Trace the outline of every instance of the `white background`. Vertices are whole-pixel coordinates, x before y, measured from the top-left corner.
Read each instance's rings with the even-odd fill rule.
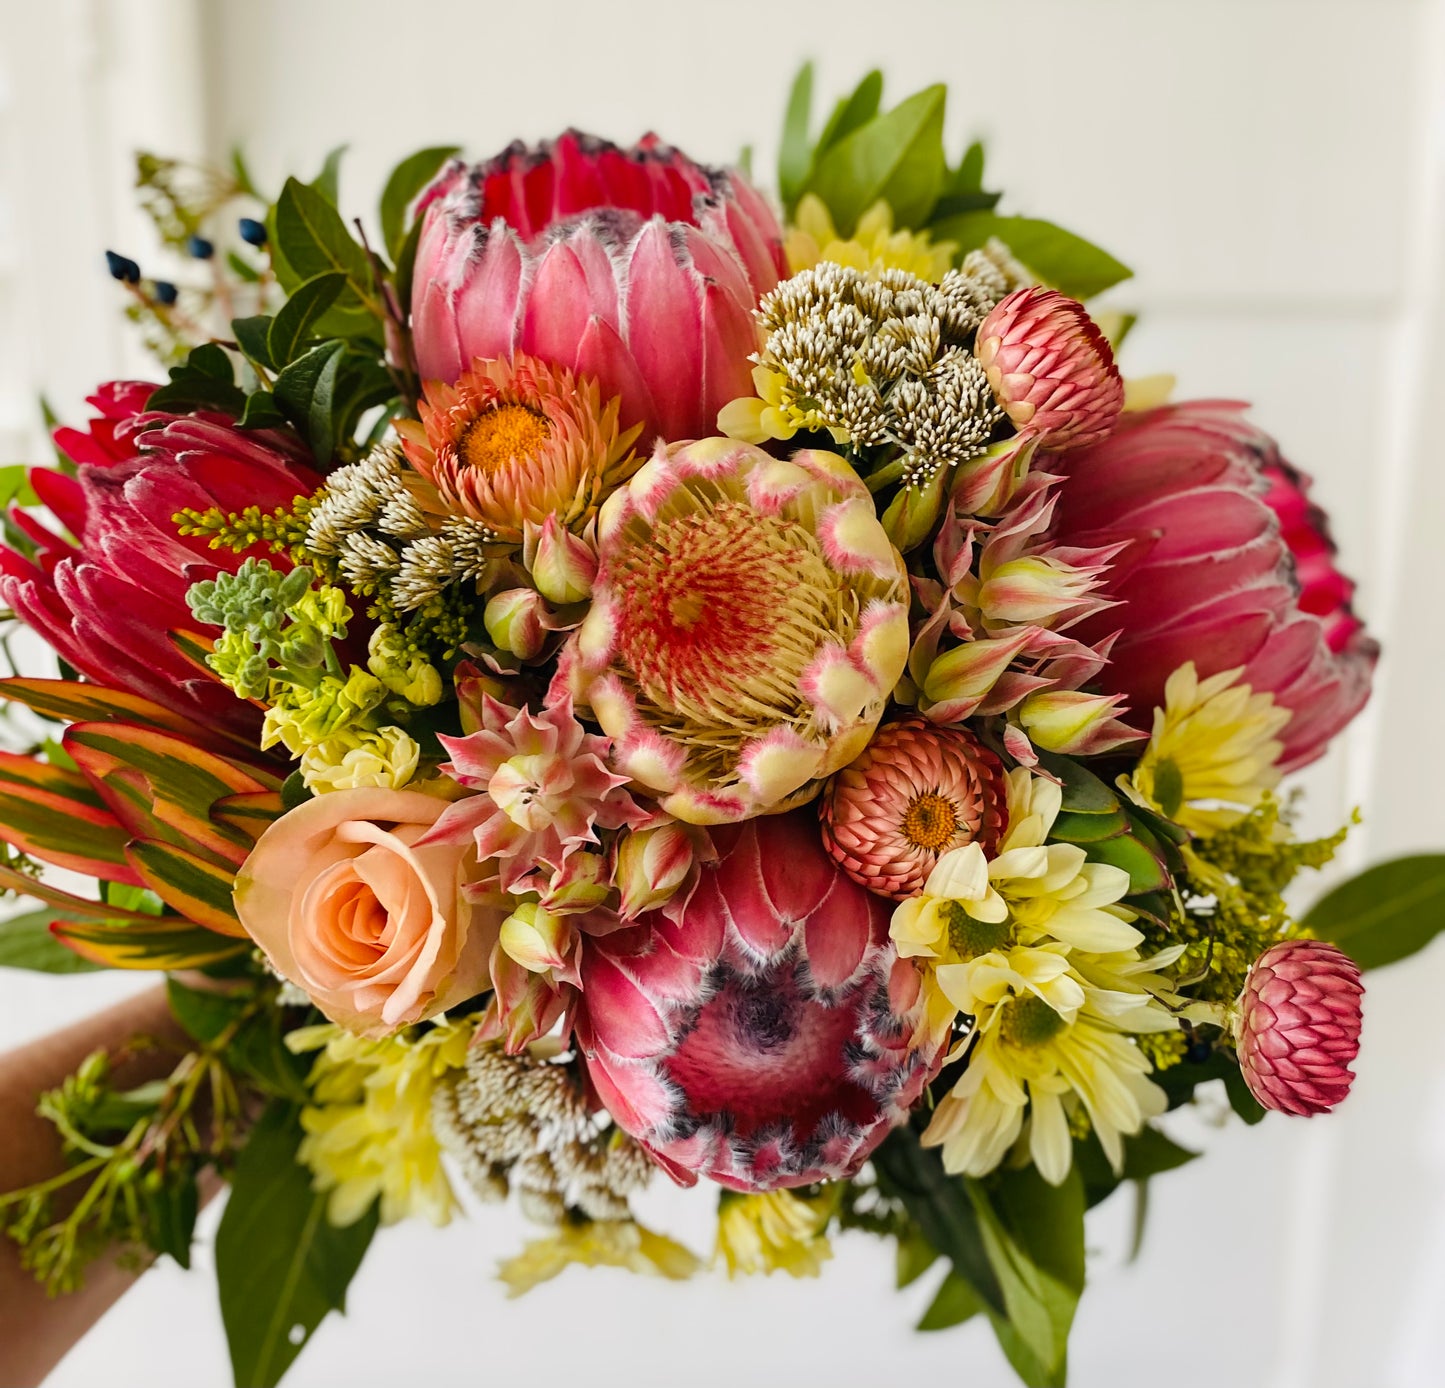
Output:
[[[0,0],[0,448],[40,457],[31,401],[42,389],[73,419],[93,382],[139,368],[99,254],[108,245],[158,265],[127,197],[131,149],[220,154],[239,139],[266,187],[290,169],[310,177],[331,145],[351,141],[342,199],[366,212],[394,159],[423,144],[462,142],[476,156],[574,124],[625,141],[652,127],[699,158],[722,162],[752,142],[761,181],[769,175],[785,86],[802,57],[815,56],[825,98],[882,64],[893,100],[934,79],[950,82],[949,147],[983,133],[1007,209],[1051,217],[1102,242],[1139,272],[1110,299],[1146,315],[1124,355],[1126,372],[1177,371],[1182,394],[1244,396],[1318,483],[1388,656],[1371,710],[1310,781],[1312,828],[1330,828],[1357,802],[1369,812],[1345,866],[1445,842],[1445,747],[1439,728],[1445,649],[1440,562],[1445,213],[1445,4],[1440,0],[1017,0],[644,3],[327,0]],[[1092,1280],[1076,1325],[1071,1382],[1078,1388],[1231,1385],[1267,1388],[1437,1388],[1445,1371],[1445,1078],[1438,1016],[1445,952],[1372,979],[1356,1094],[1334,1119],[1196,1130],[1210,1158],[1155,1184],[1146,1253],[1129,1267],[1127,1195],[1091,1222]],[[383,1232],[353,1289],[350,1319],[327,1321],[289,1380],[297,1386],[582,1381],[603,1385],[943,1382],[989,1388],[1013,1381],[985,1328],[913,1336],[928,1288],[892,1295],[888,1250],[860,1236],[843,1239],[823,1280],[663,1286],[617,1273],[575,1271],[518,1304],[505,1301],[490,1272],[526,1235],[516,1213],[483,1210],[439,1235],[417,1226]],[[228,1374],[211,1279],[166,1268],[149,1274],[52,1378],[66,1388],[225,1384]],[[139,981],[102,976],[62,980],[0,975],[0,1047],[79,1015]],[[660,1189],[646,1202],[652,1221],[707,1247],[711,1200]]]

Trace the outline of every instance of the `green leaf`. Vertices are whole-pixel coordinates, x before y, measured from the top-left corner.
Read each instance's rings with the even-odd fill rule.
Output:
[[[818,157],[810,188],[826,203],[842,236],[851,236],[862,213],[881,197],[891,205],[897,227],[910,228],[925,225],[940,193],[946,169],[942,140],[946,87],[936,84],[908,98],[887,114],[873,119],[839,140]]]
[[[7,508],[11,505],[32,506],[39,504],[39,499],[30,484],[29,478],[30,468],[25,464],[12,464],[0,468],[0,508]]]
[[[139,1186],[145,1212],[144,1229],[148,1246],[159,1255],[169,1255],[184,1269],[190,1269],[195,1225],[199,1209],[199,1192],[194,1174],[189,1168],[177,1165],[164,1174],[156,1168],[146,1173]]]
[[[1377,968],[1404,959],[1428,945],[1445,926],[1445,854],[1421,854],[1397,858],[1372,867],[1329,891],[1306,915],[1303,922],[1318,938],[1338,944],[1363,968]]]
[[[56,939],[50,930],[50,925],[61,913],[52,908],[31,911],[0,921],[0,966],[54,974],[67,974],[97,971],[102,966],[80,956]]]
[[[306,341],[313,325],[335,301],[347,284],[347,275],[340,271],[328,271],[308,279],[294,291],[272,321],[267,338],[269,364],[277,368],[286,366],[300,354],[301,344]]]
[[[896,1252],[896,1287],[900,1289],[907,1287],[931,1267],[941,1255],[922,1235],[915,1231],[899,1237]]]
[[[1114,1173],[1095,1134],[1091,1132],[1086,1139],[1076,1141],[1074,1149],[1075,1164],[1083,1181],[1087,1207],[1092,1208],[1108,1197],[1126,1180],[1143,1181],[1177,1168],[1201,1155],[1176,1143],[1157,1128],[1146,1126],[1141,1132],[1124,1140],[1124,1166],[1120,1175]]]
[[[1135,838],[1123,835],[1100,842],[1087,844],[1085,851],[1089,860],[1120,868],[1130,875],[1129,895],[1146,894],[1169,888],[1171,878],[1157,856]]]
[[[327,1195],[312,1190],[310,1173],[295,1159],[302,1135],[295,1107],[275,1104],[264,1115],[238,1158],[231,1193],[217,1234],[215,1251],[221,1306],[237,1388],[274,1388],[328,1311],[344,1311],[346,1291],[365,1254],[378,1222],[375,1208],[359,1222],[345,1229],[334,1228],[326,1219]]]
[[[169,370],[170,382],[152,393],[147,402],[147,409],[184,413],[193,409],[215,409],[231,415],[239,415],[244,405],[244,394],[235,383],[231,358],[216,343],[205,343],[193,349],[183,362]]]
[[[339,207],[339,178],[341,161],[348,149],[349,144],[342,144],[329,151],[325,157],[321,171],[309,186],[328,200],[333,207]]]
[[[370,300],[372,293],[372,267],[365,250],[352,238],[334,205],[315,189],[289,178],[275,207],[275,239],[290,269],[303,282],[330,271],[340,272],[346,276],[350,288],[360,300]]]
[[[396,268],[394,274],[394,281],[396,294],[405,314],[410,315],[415,260],[423,224],[418,219],[412,225],[402,242],[396,254]]]
[[[986,1310],[973,1288],[957,1273],[949,1272],[916,1328],[920,1331],[935,1331],[953,1327]]]
[[[979,210],[935,219],[928,228],[936,238],[954,240],[962,253],[982,246],[993,236],[1001,240],[1018,259],[1047,284],[1076,299],[1087,299],[1132,276],[1132,271],[1102,249],[1051,222],[1019,216],[1002,216],[994,212]]]
[[[263,314],[232,320],[232,332],[243,354],[252,361],[269,370],[274,370],[277,364],[271,356],[268,340],[271,327],[274,321],[272,316]]]
[[[168,1002],[172,1015],[176,1021],[194,1041],[203,1046],[211,1044],[235,1021],[246,1005],[246,998],[213,991],[192,989],[172,977],[167,979]]]
[[[996,1175],[987,1182],[968,1182],[991,1263],[1001,1285],[1007,1313],[1005,1327],[993,1316],[996,1335],[1011,1363],[1031,1388],[1051,1388],[1065,1380],[1069,1331],[1085,1281],[1084,1222],[1084,1185],[1074,1168],[1060,1186],[1049,1185],[1033,1166]]]
[[[345,344],[337,339],[319,345],[288,365],[277,378],[273,392],[278,405],[310,444],[315,457],[323,462],[330,458],[335,441],[332,407],[337,375]]]
[[[231,271],[237,275],[239,279],[247,283],[258,283],[262,277],[260,271],[233,250],[228,250],[226,254],[226,261]]]
[[[865,125],[876,117],[880,108],[883,89],[883,78],[881,70],[875,69],[868,72],[848,97],[837,102],[821,134],[814,153],[815,161],[842,139]]]
[[[809,133],[812,100],[813,64],[806,61],[798,72],[791,87],[785,112],[778,158],[779,193],[785,209],[792,209],[804,190],[811,164]]]
[[[952,1262],[954,1271],[973,1287],[986,1306],[1001,1314],[1005,1309],[1003,1292],[988,1254],[978,1216],[964,1180],[946,1175],[938,1151],[920,1147],[916,1132],[905,1126],[893,1132],[872,1157],[884,1193],[900,1200],[918,1225],[924,1238]]]
[[[380,203],[380,219],[383,241],[388,254],[395,260],[405,238],[407,227],[406,216],[408,208],[434,177],[443,163],[459,152],[459,146],[442,146],[422,149],[403,160],[393,169],[386,182]]]
[[[246,405],[238,421],[238,427],[245,429],[269,429],[283,427],[288,423],[287,417],[277,405],[274,395],[267,391],[256,391],[246,397]]]
[[[241,192],[259,202],[267,201],[258,190],[241,147],[237,145],[232,147],[230,158],[231,171]]]
[[[985,147],[981,141],[975,139],[967,148],[958,166],[951,174],[947,190],[951,194],[982,193],[985,161]]]

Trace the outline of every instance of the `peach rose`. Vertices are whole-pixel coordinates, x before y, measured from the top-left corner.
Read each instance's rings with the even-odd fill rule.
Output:
[[[381,1036],[431,1016],[490,987],[487,963],[505,913],[467,900],[462,889],[476,860],[470,842],[417,845],[448,805],[444,799],[412,791],[360,788],[326,793],[288,812],[263,834],[237,877],[235,900],[241,922],[281,975],[300,987],[332,1021],[362,1035]]]

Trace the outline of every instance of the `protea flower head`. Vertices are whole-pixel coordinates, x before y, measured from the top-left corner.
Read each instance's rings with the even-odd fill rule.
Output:
[[[103,454],[129,449],[126,459],[83,462],[74,478],[49,469],[34,469],[31,480],[39,496],[75,540],[66,540],[23,511],[14,511],[14,523],[38,546],[33,560],[0,547],[0,598],[88,680],[131,691],[210,726],[241,732],[253,741],[260,725],[256,710],[199,670],[175,648],[168,633],[195,626],[185,598],[192,583],[214,577],[220,568],[235,570],[251,553],[268,554],[266,547],[238,555],[210,548],[207,538],[181,536],[171,518],[183,509],[237,511],[253,505],[266,512],[322,485],[301,446],[280,433],[239,429],[220,416],[139,414],[124,418],[116,411],[143,403],[139,387],[127,382],[102,393],[113,410],[90,439]],[[72,448],[86,436],[70,431],[64,446]]]
[[[657,795],[667,814],[700,825],[741,819],[807,797],[819,781],[852,760],[864,747],[907,660],[908,595],[903,564],[879,523],[868,490],[843,458],[807,450],[784,462],[753,446],[719,438],[660,450],[602,509],[592,607],[563,658],[564,677],[614,741],[615,768]]]
[[[1124,542],[1100,591],[1118,605],[1079,623],[1069,634],[1089,643],[1121,631],[1096,682],[1106,692],[1124,694],[1134,717],[1145,722],[1164,701],[1165,684],[1173,672],[1192,660],[1200,679],[1239,669],[1239,682],[1293,713],[1282,733],[1281,772],[1313,762],[1367,701],[1378,648],[1351,610],[1352,583],[1333,566],[1334,548],[1321,512],[1307,504],[1306,480],[1281,460],[1275,441],[1243,418],[1244,405],[1223,400],[1173,404],[1126,416],[1107,441],[1051,460],[1050,468],[1065,474],[1049,536],[1059,543],[1094,546]]]
[[[1123,384],[1107,339],[1081,304],[1052,289],[1036,285],[1014,291],[996,305],[979,328],[974,349],[998,400],[1020,434],[1037,439],[1039,446],[1050,451],[1078,447],[1105,439],[1117,420],[1123,403]]]
[[[889,905],[850,880],[824,854],[813,813],[807,809],[710,830],[718,856],[674,921],[656,912],[628,928],[583,940],[576,1032],[591,1080],[611,1116],[683,1184],[705,1175],[735,1190],[765,1190],[849,1177],[918,1098],[937,1058],[930,1050],[909,1047],[919,995],[918,973],[888,943]]]
[[[1236,1009],[1235,1039],[1241,1072],[1251,1092],[1264,1108],[1309,1117],[1333,1108],[1346,1097],[1354,1077],[1349,1065],[1357,1055],[1362,1024],[1360,969],[1344,951],[1330,943],[1305,939],[1284,940],[1268,949],[1252,964]]]
[[[1005,827],[1008,788],[1000,759],[964,728],[939,726],[915,715],[883,725],[861,756],[831,779],[820,800],[823,840],[831,857],[850,877],[871,891],[900,901],[918,895],[940,856],[975,841],[991,856]]]
[[[649,818],[624,788],[627,778],[608,770],[608,740],[586,732],[573,713],[570,699],[564,696],[539,713],[510,708],[484,695],[479,729],[461,738],[438,735],[451,760],[441,770],[460,785],[477,793],[450,804],[430,831],[426,841],[474,839],[479,862],[495,861],[503,891],[525,890],[524,879],[543,867],[564,873],[572,854],[584,845],[598,843],[597,830],[639,825]]]
[[[85,401],[97,411],[97,417],[89,421],[84,431],[63,425],[52,432],[58,450],[77,465],[106,466],[134,458],[136,450],[133,441],[136,430],[148,427],[144,418],[147,401],[157,388],[153,383],[140,381],[116,381],[101,384]]]
[[[416,469],[436,486],[443,506],[483,523],[503,540],[521,541],[526,525],[540,526],[550,517],[563,526],[581,527],[594,516],[601,499],[641,464],[629,451],[638,429],[618,430],[618,400],[602,402],[596,382],[519,353],[515,360],[478,360],[452,385],[439,381],[427,383],[418,421],[397,421],[406,455]]]
[[[737,171],[704,168],[650,135],[629,151],[570,130],[555,141],[530,149],[515,143],[493,159],[470,168],[453,160],[424,197],[425,217],[416,263],[412,321],[419,369],[424,379],[455,382],[476,358],[505,358],[520,350],[598,381],[603,399],[621,397],[621,425],[646,424],[646,438],[693,439],[709,432],[722,405],[750,392],[750,353],[756,349],[752,313],[759,299],[786,273],[780,228],[762,198]]]

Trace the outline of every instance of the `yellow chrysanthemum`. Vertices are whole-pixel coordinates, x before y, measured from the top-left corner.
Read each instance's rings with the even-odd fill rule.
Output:
[[[825,203],[816,195],[808,192],[799,200],[793,224],[786,233],[785,250],[791,273],[795,274],[826,260],[871,273],[898,268],[935,283],[950,269],[958,248],[952,241],[934,242],[928,233],[894,229],[892,207],[880,198],[861,215],[851,238],[841,238]]]
[[[1200,681],[1191,661],[1171,673],[1165,688],[1165,706],[1155,710],[1152,734],[1133,776],[1121,777],[1120,785],[1136,802],[1161,813],[1192,832],[1206,834],[1235,824],[1280,781],[1277,761],[1283,748],[1276,736],[1290,720],[1290,710],[1276,706],[1270,693],[1255,694],[1249,685],[1237,683],[1242,669],[1225,671]]]
[[[339,1227],[356,1222],[380,1197],[382,1222],[393,1223],[407,1216],[423,1216],[438,1226],[446,1224],[457,1206],[431,1120],[432,1097],[441,1077],[464,1063],[477,1019],[445,1020],[425,1030],[413,1028],[382,1039],[365,1039],[331,1024],[303,1028],[287,1036],[288,1047],[298,1053],[320,1049],[309,1078],[313,1103],[302,1111],[303,1140],[297,1158],[312,1171],[316,1190],[329,1192],[328,1219]]]
[[[829,1186],[815,1196],[801,1196],[788,1189],[744,1195],[724,1191],[720,1200],[715,1261],[724,1261],[730,1277],[783,1271],[794,1277],[816,1277],[833,1252],[825,1231],[837,1208],[842,1187]]]
[[[570,1265],[619,1267],[642,1274],[662,1276],[672,1280],[686,1280],[702,1266],[696,1256],[680,1244],[630,1220],[566,1222],[548,1236],[528,1243],[521,1253],[501,1264],[498,1274],[514,1298],[559,1275]]]

